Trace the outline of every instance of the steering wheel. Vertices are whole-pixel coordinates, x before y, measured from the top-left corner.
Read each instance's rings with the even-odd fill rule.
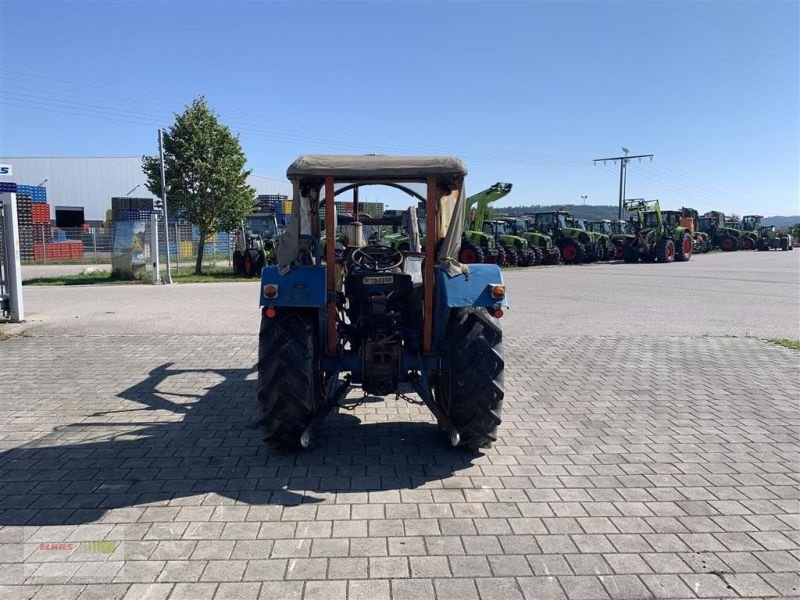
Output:
[[[363,268],[374,271],[387,271],[399,267],[403,261],[403,253],[388,246],[384,246],[370,245],[371,246],[360,247],[354,250],[351,256],[352,262],[356,265]]]

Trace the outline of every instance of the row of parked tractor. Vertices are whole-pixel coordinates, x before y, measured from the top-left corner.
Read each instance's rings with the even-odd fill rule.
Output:
[[[695,209],[683,207],[679,210],[662,210],[658,200],[634,200],[626,202],[624,208],[630,216],[627,220],[586,220],[573,217],[567,210],[535,212],[528,214],[488,218],[487,205],[510,193],[511,184],[498,183],[469,199],[469,216],[459,257],[461,263],[491,262],[506,266],[532,266],[540,264],[570,264],[614,260],[622,260],[627,263],[688,261],[694,253],[705,253],[717,248],[726,252],[741,250],[793,250],[793,241],[789,233],[778,233],[775,227],[762,225],[760,215],[748,215],[741,219],[727,219],[722,212],[712,211],[700,216]]]
[[[518,215],[499,215],[488,206],[510,193],[513,184],[499,182],[468,198],[465,229],[458,257],[459,263],[491,263],[506,267],[529,267],[538,265],[573,264],[620,260],[627,263],[689,261],[692,255],[717,249],[727,252],[742,250],[793,250],[793,240],[790,234],[777,231],[775,227],[761,224],[762,215],[746,215],[742,219],[728,218],[721,212],[713,211],[700,215],[696,209],[683,207],[679,210],[662,210],[658,200],[630,200],[624,206],[629,219],[588,220],[576,218],[567,210],[544,211]],[[235,274],[256,276],[264,265],[275,263],[276,237],[280,232],[274,215],[259,214],[250,216],[239,230],[233,260]],[[389,246],[401,251],[413,250],[408,211],[387,211],[381,218],[358,215],[364,229],[364,238],[367,243]],[[421,205],[417,212],[418,235],[421,248],[425,243],[424,209]],[[337,247],[345,248],[350,242],[337,226]],[[356,221],[352,214],[339,214],[338,226]]]

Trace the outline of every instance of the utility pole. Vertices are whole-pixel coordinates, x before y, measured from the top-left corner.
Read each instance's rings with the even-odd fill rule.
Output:
[[[159,147],[160,171],[162,208],[164,216],[166,255],[166,276],[165,283],[172,284],[171,271],[170,250],[167,203],[166,192],[165,169],[163,145],[163,129],[158,129]]]
[[[623,146],[622,148],[624,156],[612,157],[598,159],[594,159],[594,164],[601,162],[605,163],[609,161],[615,162],[619,160],[620,162],[619,200],[618,219],[622,220],[624,198],[625,194],[627,163],[633,159],[639,159],[640,163],[642,158],[648,158],[652,161],[654,154],[637,155],[629,156],[629,150]]]

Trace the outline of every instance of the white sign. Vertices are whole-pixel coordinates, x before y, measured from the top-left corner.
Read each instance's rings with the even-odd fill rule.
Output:
[[[0,176],[12,176],[12,165],[8,164],[0,164]]]

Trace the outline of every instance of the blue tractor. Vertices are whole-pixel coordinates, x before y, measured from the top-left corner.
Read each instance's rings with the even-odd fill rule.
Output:
[[[452,445],[472,449],[489,446],[496,438],[504,396],[502,331],[499,322],[508,303],[500,267],[492,264],[461,264],[457,261],[464,225],[464,181],[467,171],[461,160],[451,157],[411,157],[328,155],[303,155],[291,164],[286,174],[294,189],[293,217],[278,246],[277,264],[262,269],[260,292],[261,319],[258,366],[258,399],[265,442],[271,447],[286,450],[310,447],[318,424],[355,388],[368,397],[405,396],[413,391],[432,412]],[[388,246],[366,244],[358,220],[342,225],[348,241],[344,252],[336,252],[333,244],[324,244],[326,223],[336,230],[335,196],[351,191],[357,216],[359,188],[372,185],[390,186],[410,194],[424,211],[426,235],[422,252],[402,251]]]

